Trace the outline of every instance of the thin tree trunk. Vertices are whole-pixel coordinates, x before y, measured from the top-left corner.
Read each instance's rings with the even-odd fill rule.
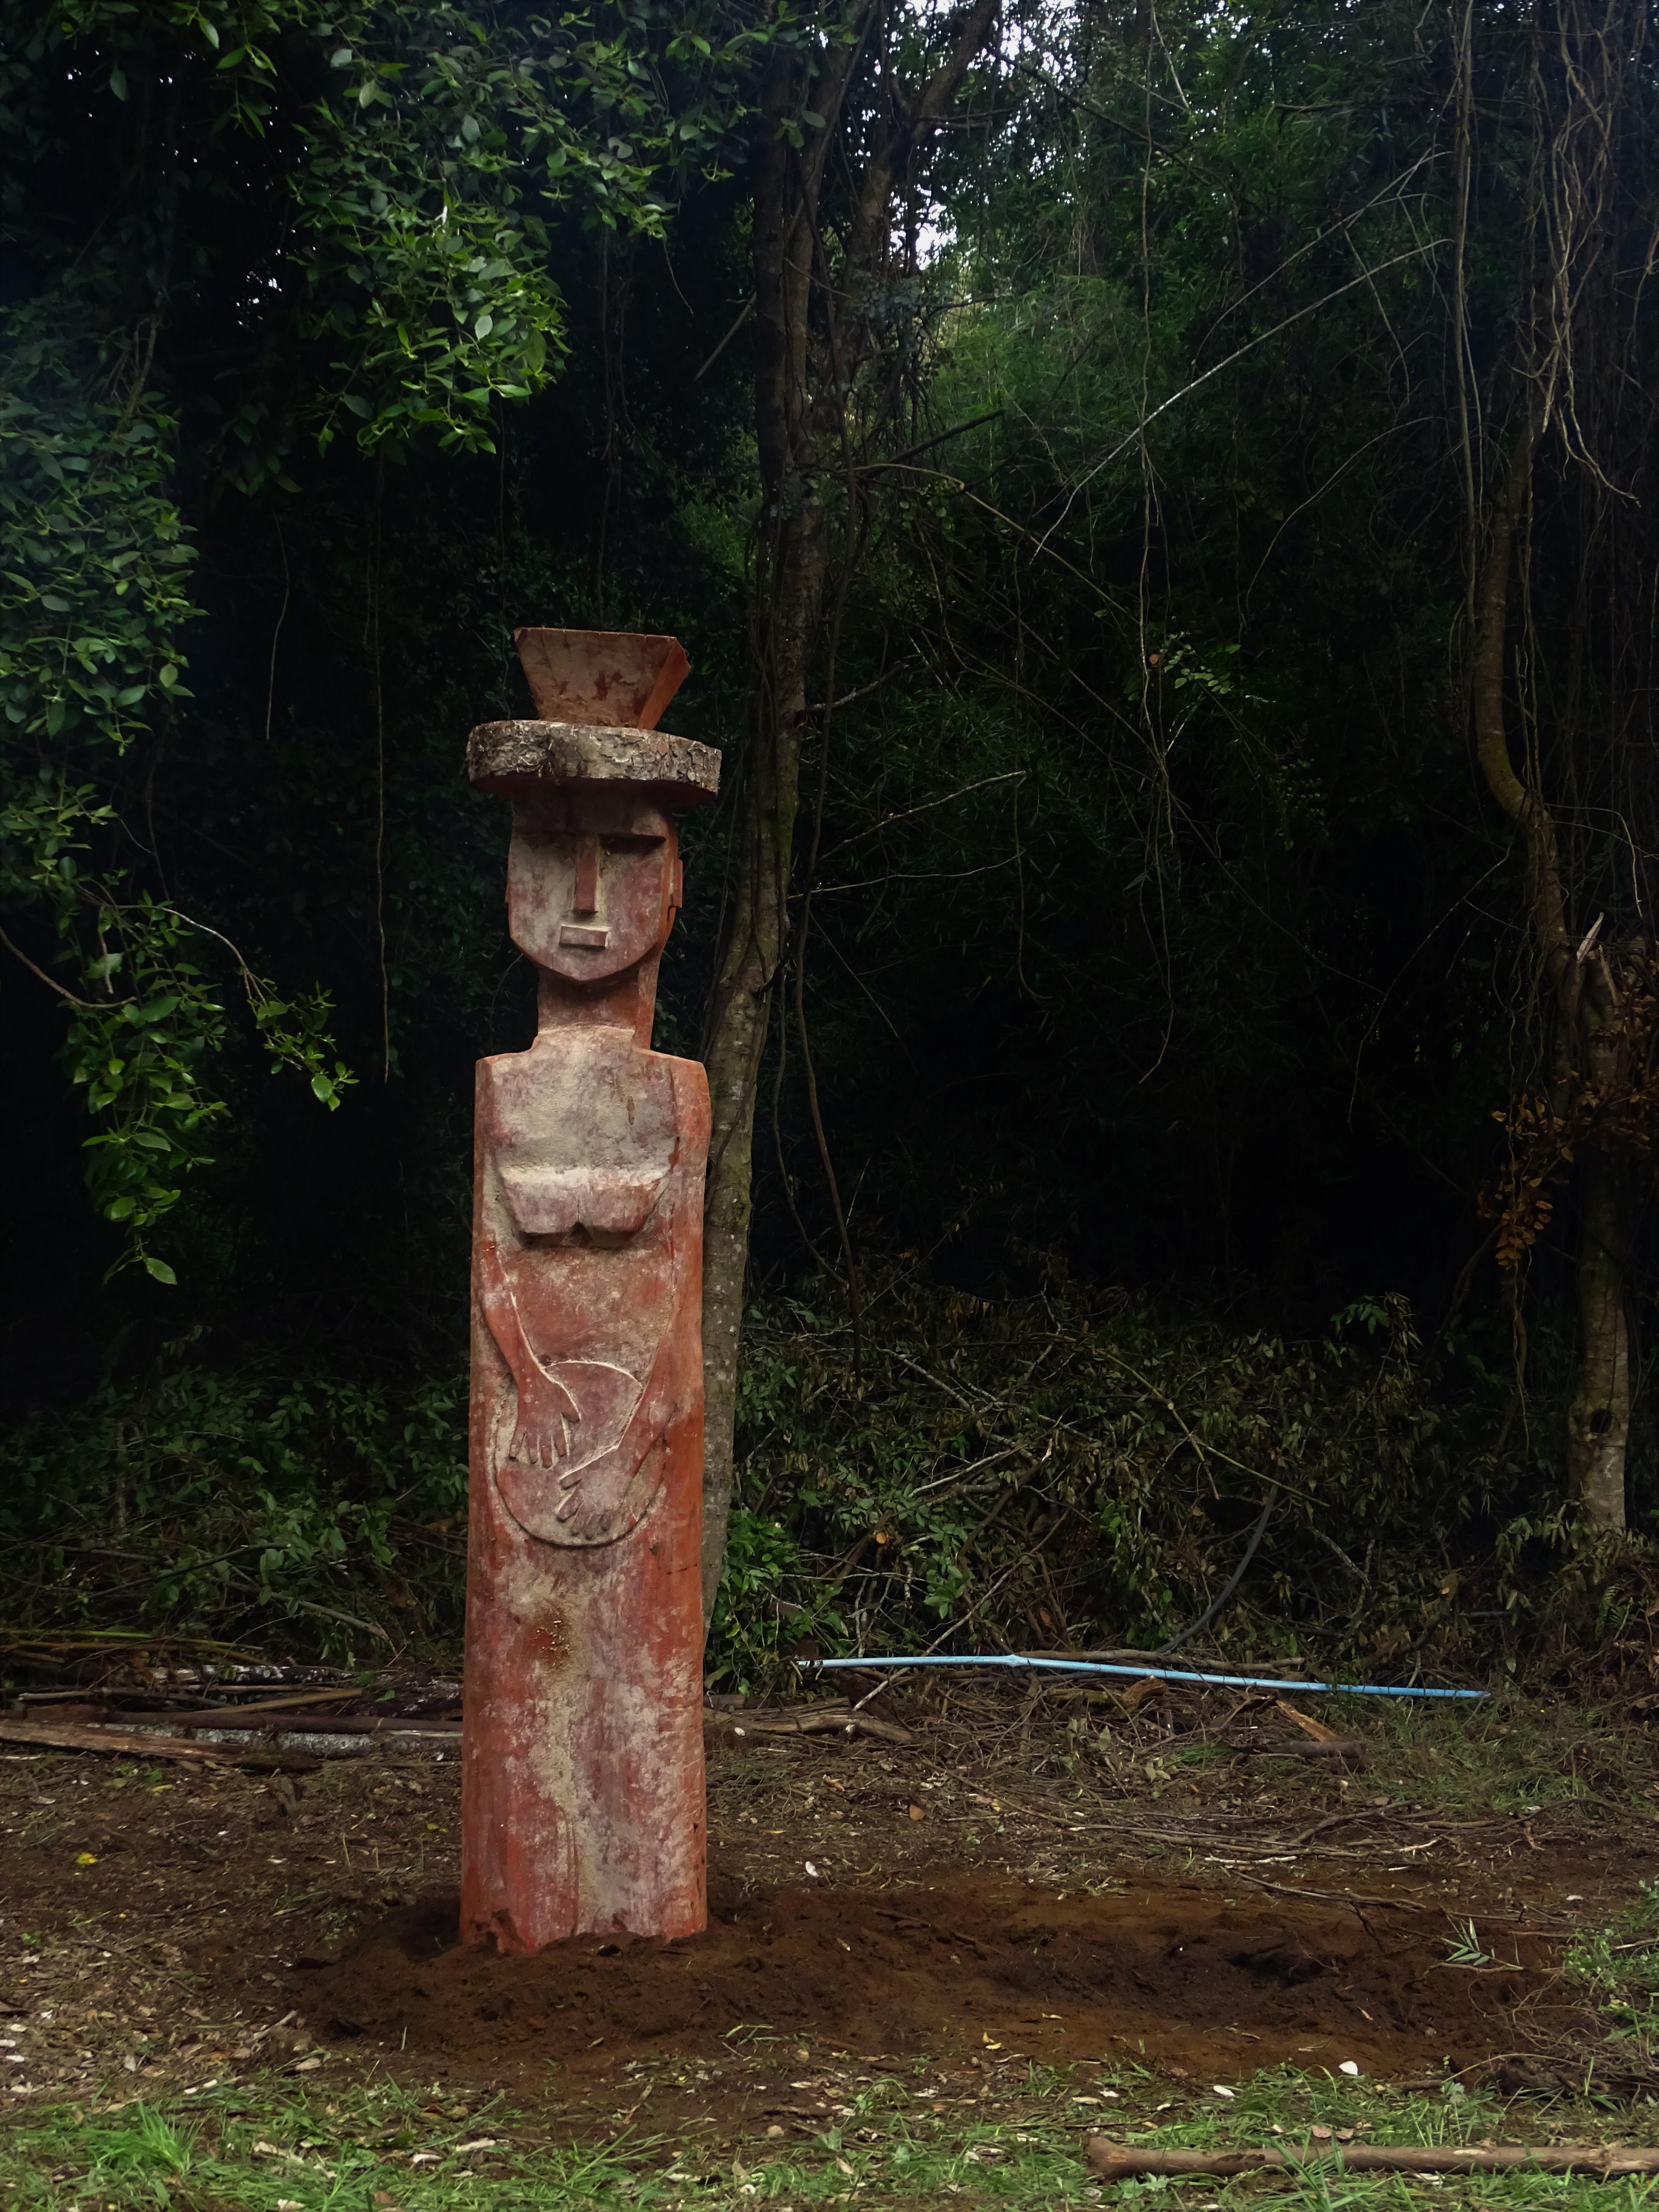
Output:
[[[1521,430],[1497,497],[1486,550],[1477,577],[1471,690],[1477,757],[1491,794],[1516,823],[1522,838],[1529,921],[1538,959],[1546,1022],[1548,1090],[1553,1111],[1564,1119],[1577,1085],[1587,1076],[1609,1078],[1607,1017],[1618,996],[1607,954],[1577,957],[1567,926],[1554,824],[1542,799],[1515,771],[1505,727],[1504,684],[1509,583],[1533,460],[1536,431],[1530,416]],[[1592,1528],[1622,1531],[1626,1524],[1626,1469],[1630,1425],[1629,1342],[1626,1304],[1629,1180],[1625,1164],[1608,1152],[1585,1146],[1576,1163],[1580,1228],[1577,1275],[1580,1323],[1580,1364],[1569,1417],[1568,1473],[1571,1492]]]
[[[756,427],[766,524],[751,620],[753,678],[726,925],[704,1054],[711,1091],[712,1125],[704,1232],[705,1451],[702,1566],[705,1627],[711,1617],[722,1569],[734,1480],[733,1437],[750,1217],[753,1118],[772,988],[784,951],[808,667],[817,638],[827,562],[827,536],[811,466],[809,323],[812,241],[805,204],[822,175],[821,155],[797,161],[783,125],[801,100],[800,64],[793,51],[776,51],[763,79],[753,195],[757,313]]]
[[[784,532],[776,567],[766,671],[753,711],[742,837],[729,894],[732,920],[717,980],[715,1013],[705,1055],[713,1115],[704,1228],[703,1336],[705,1366],[703,1582],[705,1626],[711,1616],[723,1565],[734,1479],[734,1425],[750,1215],[753,1122],[772,986],[781,960],[787,923],[789,867],[797,811],[807,665],[823,593],[828,548],[823,519],[814,504]]]
[[[734,1480],[734,1427],[751,1203],[752,1127],[773,986],[784,955],[808,677],[819,650],[831,553],[821,489],[832,469],[854,481],[845,445],[849,392],[870,348],[864,305],[888,264],[894,207],[917,148],[939,125],[990,33],[997,0],[970,0],[945,56],[925,83],[910,92],[893,82],[890,54],[872,52],[884,27],[873,0],[848,0],[842,21],[812,63],[793,45],[775,48],[763,79],[754,175],[757,450],[763,503],[763,549],[755,588],[752,690],[732,878],[704,1054],[711,1091],[712,1133],[705,1214],[703,1336],[706,1364],[703,1589],[707,1625],[722,1575]],[[860,162],[837,265],[825,266],[821,197],[831,146],[842,163]],[[873,64],[877,83],[860,143],[843,135],[845,104],[858,70]]]
[[[1626,1273],[1632,1200],[1628,1164],[1614,1153],[1587,1149],[1578,1166],[1580,1241],[1577,1268],[1582,1360],[1568,1424],[1568,1460],[1573,1492],[1590,1524],[1608,1531],[1625,1528],[1626,1464],[1631,1413],[1630,1348],[1626,1304]]]

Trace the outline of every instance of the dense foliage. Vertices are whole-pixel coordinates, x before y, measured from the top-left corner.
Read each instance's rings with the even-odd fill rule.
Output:
[[[1565,1455],[1584,1148],[1617,1148],[1626,1194],[1632,1528],[1654,1510],[1644,1370],[1649,952],[1656,313],[1643,258],[1659,200],[1650,10],[1559,0],[1171,5],[1010,15],[965,87],[921,198],[895,204],[890,274],[841,309],[863,344],[826,505],[834,568],[807,739],[792,934],[777,982],[757,1125],[751,1319],[720,1663],[748,1675],[802,1644],[1158,1640],[1221,1588],[1269,1492],[1281,1492],[1241,1609],[1217,1627],[1241,1649],[1468,1650],[1469,1608],[1521,1623],[1577,1576]],[[8,1087],[18,1162],[7,1270],[8,1520],[20,1613],[317,1643],[454,1633],[471,1060],[525,1040],[529,985],[501,925],[501,823],[459,780],[465,728],[520,700],[507,638],[522,620],[677,631],[693,655],[677,726],[740,751],[764,523],[755,439],[750,203],[764,57],[781,40],[834,42],[842,15],[739,7],[575,9],[7,2],[0,680]],[[1482,781],[1470,734],[1478,586],[1520,425],[1532,423],[1504,678],[1519,774],[1553,823],[1573,942],[1596,921],[1624,1024],[1619,1085],[1550,1079],[1528,842]],[[732,833],[731,809],[696,830],[658,1038],[699,1049]],[[874,111],[849,102],[824,177],[850,192]],[[918,52],[956,18],[916,9]]]

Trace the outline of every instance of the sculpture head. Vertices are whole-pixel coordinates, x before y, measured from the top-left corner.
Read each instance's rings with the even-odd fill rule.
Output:
[[[542,969],[574,982],[599,981],[617,976],[659,950],[666,940],[680,897],[678,842],[668,815],[625,784],[556,787],[522,799],[516,805],[508,863],[509,929],[513,941]]]
[[[514,634],[542,720],[498,721],[474,729],[468,742],[468,775],[474,787],[514,801],[514,823],[508,866],[509,927],[513,940],[545,974],[577,985],[607,982],[651,960],[665,944],[681,897],[678,846],[671,810],[711,802],[719,787],[720,756],[708,746],[657,730],[655,721],[687,671],[686,655],[672,637],[525,629]]]

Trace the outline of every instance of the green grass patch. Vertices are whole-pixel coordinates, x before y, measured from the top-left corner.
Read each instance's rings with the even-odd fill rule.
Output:
[[[1635,1807],[1659,1817],[1653,1786],[1659,1770],[1647,1732],[1590,1707],[1563,1701],[1543,1703],[1515,1691],[1499,1692],[1477,1705],[1350,1698],[1321,1700],[1316,1711],[1331,1724],[1369,1740],[1366,1788],[1448,1814],[1531,1814],[1560,1804],[1607,1805],[1626,1816]]]
[[[1565,1966],[1569,1974],[1585,1986],[1595,2005],[1607,2016],[1613,2039],[1634,2045],[1632,2055],[1651,2068],[1659,2056],[1659,1880],[1639,1884],[1638,1896],[1613,1927],[1578,1939],[1569,1954]]]
[[[1362,2142],[1444,2143],[1640,2140],[1651,2136],[1656,2108],[1563,2099],[1510,2104],[1457,2089],[1410,2095],[1364,2081],[1276,2068],[1232,2087],[1169,2081],[1137,2069],[1037,2069],[999,2091],[1019,2109],[996,2119],[962,2112],[961,2080],[945,2086],[921,2066],[846,2093],[850,2112],[805,2142],[780,2142],[757,2130],[733,2150],[703,2144],[696,2130],[575,2144],[547,2140],[546,2123],[500,2103],[456,2119],[398,2085],[307,2094],[285,2082],[120,2105],[62,2106],[16,2112],[0,2140],[0,2201],[21,2212],[581,2212],[603,2207],[793,2211],[857,2202],[895,2209],[953,2203],[1017,2212],[1165,2195],[1197,2212],[1262,2196],[1319,2212],[1429,2200],[1518,2211],[1544,2204],[1574,2212],[1633,2212],[1654,2196],[1653,2184],[1522,2174],[1426,2179],[1350,2173],[1334,2161],[1345,2130]],[[1137,2142],[1195,2148],[1279,2142],[1333,2151],[1332,2165],[1299,2176],[1180,2181],[1152,2177],[1103,2190],[1083,2161],[1085,2136],[1093,2128]]]

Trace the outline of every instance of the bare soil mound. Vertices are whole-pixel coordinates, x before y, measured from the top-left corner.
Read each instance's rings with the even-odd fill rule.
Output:
[[[1051,2063],[1144,2057],[1176,2070],[1238,2075],[1279,2060],[1395,2076],[1463,2063],[1505,2048],[1511,2008],[1541,1991],[1553,1949],[1517,1933],[1504,1942],[1514,1966],[1475,1972],[1450,1964],[1442,1914],[1221,1896],[1212,1888],[1136,1880],[1115,1895],[1066,1894],[976,1870],[945,1868],[930,1879],[875,1892],[821,1887],[716,1891],[706,1934],[668,1943],[629,1938],[583,1939],[530,1960],[459,1946],[454,1896],[434,1893],[369,1927],[337,1960],[295,1968],[291,1984],[319,2033],[441,2058],[448,2069],[507,2075],[526,2063],[615,2068],[629,2057],[729,2052],[733,2034],[757,2028],[866,2053],[1026,2056]]]

